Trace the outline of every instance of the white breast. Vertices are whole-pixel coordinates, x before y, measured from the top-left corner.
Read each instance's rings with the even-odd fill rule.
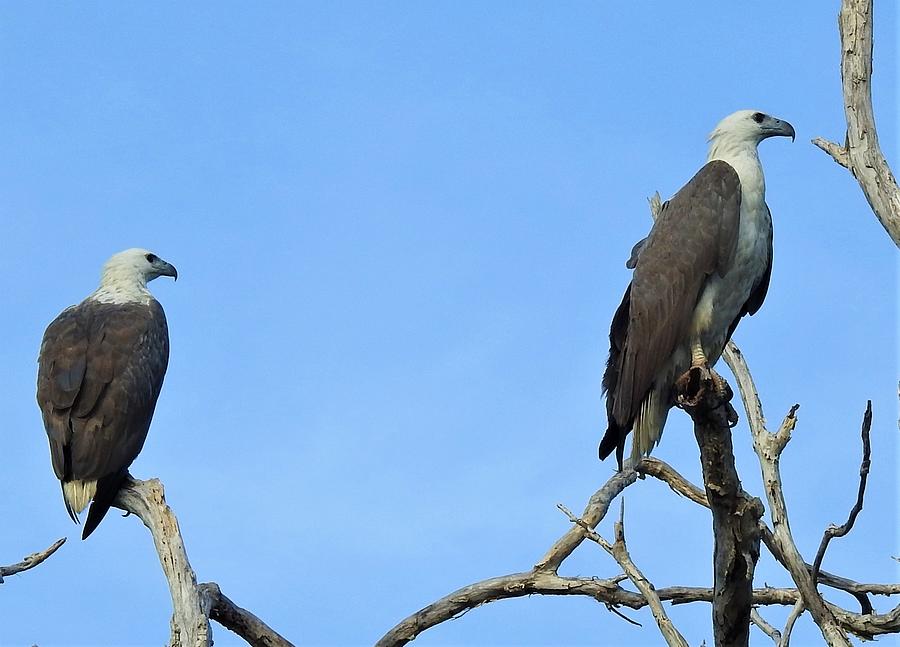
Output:
[[[771,231],[771,219],[765,201],[765,185],[762,170],[754,149],[752,154],[734,156],[725,160],[737,171],[741,184],[742,194],[740,227],[734,261],[730,270],[723,278],[715,274],[709,277],[707,285],[699,299],[692,324],[692,332],[699,336],[710,366],[717,361],[724,347],[729,327],[748,300],[753,289],[760,281],[769,263],[768,254]]]

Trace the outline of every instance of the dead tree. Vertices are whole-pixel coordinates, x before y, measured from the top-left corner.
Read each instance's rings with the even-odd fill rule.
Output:
[[[780,647],[788,645],[795,621],[808,610],[827,645],[849,645],[848,633],[866,640],[887,633],[900,633],[900,603],[886,614],[875,614],[868,598],[870,594],[900,595],[900,584],[863,584],[821,570],[821,563],[831,539],[848,534],[862,508],[870,462],[871,401],[867,405],[861,429],[863,452],[857,500],[845,524],[827,528],[812,565],[804,560],[791,534],[779,463],[797,422],[795,404],[775,433],[768,432],[759,398],[743,355],[731,342],[723,356],[737,379],[763,478],[772,527],[761,520],[762,502],[744,492],[734,467],[727,402],[719,401],[709,393],[689,394],[686,409],[694,421],[704,478],[704,489],[697,488],[660,460],[648,458],[619,472],[591,497],[580,518],[560,506],[573,525],[529,571],[492,578],[463,587],[402,620],[379,640],[376,647],[394,647],[408,643],[425,630],[483,604],[502,599],[534,594],[590,596],[614,612],[617,607],[639,608],[649,605],[662,635],[669,645],[683,645],[684,639],[665,614],[661,602],[712,602],[716,645],[747,645],[751,621]],[[673,587],[658,589],[648,582],[627,553],[622,518],[615,526],[616,539],[612,545],[594,531],[616,496],[637,481],[639,474],[662,479],[674,490],[701,505],[711,508],[715,535],[714,588]],[[839,18],[843,91],[848,129],[844,147],[819,138],[812,141],[855,175],[873,211],[893,241],[900,247],[900,191],[878,144],[871,98],[872,50],[872,0],[843,0]],[[601,545],[620,565],[624,574],[606,579],[559,577],[559,566],[585,538]],[[752,588],[753,574],[762,542],[790,575],[796,587],[787,589]],[[828,602],[818,590],[819,583],[852,594],[861,607],[857,613]],[[793,606],[784,629],[776,629],[754,608],[773,604]],[[628,578],[639,591],[628,591],[619,585]],[[654,216],[660,206],[658,196],[650,201]]]

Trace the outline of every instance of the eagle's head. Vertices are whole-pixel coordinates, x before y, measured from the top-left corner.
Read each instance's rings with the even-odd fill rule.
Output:
[[[756,146],[764,139],[775,136],[790,136],[793,142],[795,135],[795,131],[792,125],[785,121],[756,110],[741,110],[727,116],[719,122],[709,136],[710,149],[709,160],[749,152],[755,154]]]
[[[708,140],[712,143],[722,140],[728,140],[756,145],[764,139],[774,136],[790,136],[793,142],[795,131],[791,124],[785,121],[756,110],[741,110],[729,115],[720,121],[710,135]]]
[[[132,281],[144,284],[160,276],[169,276],[177,280],[177,271],[175,267],[148,250],[139,248],[131,248],[113,255],[105,264],[103,270],[104,282],[107,278],[118,281]]]
[[[106,303],[115,303],[148,302],[150,295],[147,289],[147,283],[160,276],[168,276],[177,280],[177,272],[175,267],[146,249],[133,248],[118,253],[109,258],[103,267],[100,286],[92,296],[96,300]]]

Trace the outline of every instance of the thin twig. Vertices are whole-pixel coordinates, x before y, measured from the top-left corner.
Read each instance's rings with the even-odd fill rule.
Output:
[[[781,640],[781,634],[779,630],[765,620],[756,608],[752,608],[750,616],[751,622],[766,634],[777,646]]]
[[[664,461],[653,457],[647,457],[635,467],[640,474],[652,476],[666,483],[672,490],[705,507],[709,507],[705,492],[685,478]],[[862,616],[873,612],[873,608],[867,594],[884,595],[900,594],[900,584],[862,584],[820,569],[818,582],[835,589],[843,591],[855,597],[860,603]],[[778,561],[784,566],[786,559],[780,550],[772,532],[764,521],[760,520],[759,524],[762,541]],[[805,564],[806,568],[811,572],[812,564]],[[751,496],[743,492],[745,498]]]
[[[785,628],[782,633],[782,637],[777,647],[789,647],[790,639],[794,626],[796,622],[806,609],[802,598],[797,600],[786,621]]]
[[[623,471],[614,473],[605,484],[591,496],[581,517],[592,530],[604,518],[612,501],[627,487],[637,481],[637,472],[633,469],[626,467]],[[576,524],[569,531],[553,544],[549,551],[535,564],[535,569],[556,572],[561,564],[582,542],[585,538],[585,530]]]
[[[860,478],[856,502],[850,512],[846,523],[840,526],[830,525],[825,531],[813,563],[811,574],[814,582],[816,582],[826,550],[832,538],[846,536],[852,529],[856,519],[863,508],[867,480],[870,468],[871,449],[870,434],[872,419],[872,403],[869,399],[864,415],[861,432],[863,450],[863,454],[859,472]]]
[[[663,607],[658,594],[653,585],[633,562],[627,549],[624,531],[624,500],[620,512],[620,519],[614,524],[615,542],[610,544],[584,521],[577,517],[561,504],[557,506],[573,523],[583,528],[586,537],[599,545],[616,560],[625,573],[647,601],[659,628],[668,645],[679,647],[689,647],[687,642],[668,617]]]
[[[53,554],[66,542],[66,538],[61,538],[44,550],[28,555],[20,562],[7,566],[0,566],[0,583],[3,583],[4,577],[22,572],[30,569],[42,563]]]

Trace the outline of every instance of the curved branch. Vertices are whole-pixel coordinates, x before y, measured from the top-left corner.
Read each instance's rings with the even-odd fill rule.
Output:
[[[780,471],[780,457],[789,440],[796,423],[795,413],[799,405],[793,406],[776,433],[769,433],[766,429],[758,394],[743,356],[734,344],[730,341],[723,356],[736,377],[750,423],[754,449],[758,457],[772,521],[772,535],[784,560],[782,561],[803,597],[804,603],[822,633],[827,644],[850,647],[849,640],[816,588],[814,580],[793,539],[789,524]]]
[[[847,125],[846,143],[843,147],[820,138],[813,139],[813,143],[826,152],[839,164],[849,169],[857,180],[873,212],[896,245],[900,246],[900,191],[895,178],[882,153],[878,140],[872,103],[871,85],[873,41],[872,0],[843,0],[838,20],[841,40],[841,65],[842,87]]]
[[[464,613],[479,606],[495,601],[537,594],[550,595],[579,595],[591,597],[601,603],[614,606],[621,606],[636,610],[649,605],[647,599],[641,594],[623,589],[619,585],[621,577],[601,579],[563,577],[550,572],[533,570],[489,579],[466,586],[451,593],[400,622],[376,643],[376,647],[399,647],[411,641],[427,629]],[[659,600],[678,604],[700,602],[711,603],[713,599],[712,588],[692,587],[667,587],[656,590]],[[764,605],[793,605],[799,597],[796,589],[766,588],[754,590],[753,604]]]
[[[253,647],[293,647],[292,643],[281,636],[255,615],[249,611],[238,606],[220,591],[219,586],[215,583],[204,583],[199,586],[201,595],[208,599],[210,611],[209,617],[238,635]]]
[[[61,538],[44,550],[28,555],[21,561],[9,566],[0,566],[0,583],[3,583],[4,577],[22,572],[33,568],[42,563],[53,554],[66,542],[66,538]]]
[[[823,558],[831,539],[835,537],[844,537],[851,531],[859,514],[862,510],[864,503],[864,498],[870,466],[871,451],[870,434],[872,419],[872,403],[869,399],[864,415],[861,432],[863,451],[863,455],[859,472],[860,476],[857,499],[849,514],[847,522],[840,526],[831,525],[826,529],[814,560],[811,572],[813,580],[817,580]]]
[[[600,521],[604,518],[613,499],[627,487],[637,480],[637,472],[633,469],[627,468],[621,472],[615,473],[590,499],[581,517],[582,521],[591,529],[595,528]],[[557,541],[535,566],[535,570],[549,571],[555,573],[563,561],[583,542],[587,535],[585,528],[575,524],[570,530]]]

